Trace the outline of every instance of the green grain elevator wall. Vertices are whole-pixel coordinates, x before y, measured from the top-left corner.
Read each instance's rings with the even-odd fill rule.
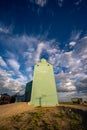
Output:
[[[39,62],[36,66],[35,64],[34,73],[33,82],[32,89],[31,100],[30,105],[35,106],[54,106],[58,105],[58,99],[56,89],[54,74],[53,70],[53,66],[50,64],[44,59],[42,59],[41,62]]]

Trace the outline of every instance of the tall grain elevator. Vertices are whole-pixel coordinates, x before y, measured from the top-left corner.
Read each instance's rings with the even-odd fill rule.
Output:
[[[31,98],[30,105],[33,106],[54,106],[58,105],[58,99],[57,94],[55,81],[53,69],[53,66],[44,59],[40,59],[42,60],[36,65],[35,64],[34,70],[34,74],[32,87]]]

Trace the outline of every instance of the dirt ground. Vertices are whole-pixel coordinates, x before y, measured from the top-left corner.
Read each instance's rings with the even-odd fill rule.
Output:
[[[2,105],[0,105],[0,120],[3,118],[9,117],[14,115],[19,114],[24,112],[33,110],[35,108],[33,108],[26,103],[24,102],[20,103],[22,102],[18,103],[17,103]]]
[[[34,109],[35,108],[30,106],[26,103],[24,102],[20,103],[22,102],[18,103],[10,104],[3,105],[0,105],[0,120],[3,118],[9,117],[14,115],[23,113],[29,111],[33,111]],[[79,109],[85,111],[87,111],[87,106],[81,105],[68,105],[62,104],[58,106],[62,106],[69,107]]]

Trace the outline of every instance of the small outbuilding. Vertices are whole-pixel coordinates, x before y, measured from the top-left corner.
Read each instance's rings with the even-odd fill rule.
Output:
[[[74,104],[81,104],[82,102],[82,98],[76,97],[75,98],[71,98],[71,100],[73,103]]]

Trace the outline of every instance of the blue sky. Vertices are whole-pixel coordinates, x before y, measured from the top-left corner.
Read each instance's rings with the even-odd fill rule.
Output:
[[[0,3],[0,92],[4,93],[5,92],[12,94],[19,92],[22,94],[24,91],[25,85],[27,82],[32,80],[33,75],[34,65],[38,63],[41,58],[45,58],[54,66],[54,70],[59,99],[61,101],[67,101],[71,98],[75,96],[83,97],[87,101],[87,1],[85,0],[1,0]]]

